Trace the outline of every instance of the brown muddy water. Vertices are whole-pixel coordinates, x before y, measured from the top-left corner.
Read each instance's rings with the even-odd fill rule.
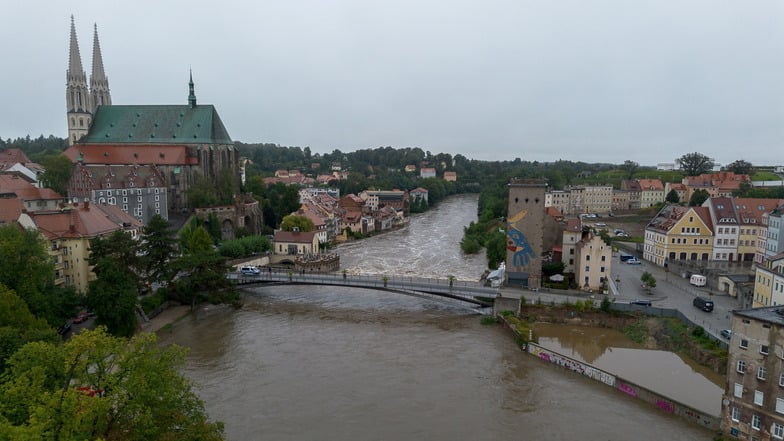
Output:
[[[712,433],[589,379],[541,361],[519,350],[508,332],[498,326],[481,325],[479,316],[461,305],[378,291],[329,287],[282,286],[258,288],[248,292],[241,310],[228,310],[201,318],[189,317],[161,335],[162,344],[175,343],[191,348],[184,373],[194,381],[211,417],[225,422],[228,440],[432,440],[457,441],[529,439],[568,440],[711,440]],[[634,349],[617,345],[598,346],[577,344],[578,334],[539,331],[556,342],[561,334],[564,347],[595,362],[609,354]],[[631,364],[610,358],[610,364]]]
[[[585,327],[575,327],[543,323],[537,323],[534,328],[540,345],[565,355],[590,364],[682,403],[717,417],[721,410],[721,399],[725,378],[692,360],[671,352],[646,349],[630,340],[620,332],[612,329]]]

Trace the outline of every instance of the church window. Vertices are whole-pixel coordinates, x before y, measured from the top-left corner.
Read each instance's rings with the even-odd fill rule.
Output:
[[[79,118],[79,126],[82,127],[84,126],[84,120],[83,118]]]

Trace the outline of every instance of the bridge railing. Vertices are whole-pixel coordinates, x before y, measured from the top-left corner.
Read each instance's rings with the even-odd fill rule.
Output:
[[[478,296],[493,297],[497,294],[497,289],[483,286],[479,281],[468,281],[445,278],[428,278],[408,276],[373,274],[314,273],[286,271],[276,271],[271,269],[256,275],[248,275],[233,273],[229,276],[243,284],[261,282],[308,283],[315,284],[381,288],[443,293],[457,296],[474,297]]]

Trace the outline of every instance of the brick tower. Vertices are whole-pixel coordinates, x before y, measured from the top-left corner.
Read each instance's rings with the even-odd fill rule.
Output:
[[[506,226],[506,263],[507,284],[526,287],[533,289],[541,287],[541,272],[545,214],[545,194],[547,186],[546,181],[542,179],[512,179],[509,184],[508,214]]]

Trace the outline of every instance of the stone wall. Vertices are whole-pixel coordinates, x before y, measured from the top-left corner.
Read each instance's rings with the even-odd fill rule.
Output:
[[[542,360],[580,374],[600,382],[623,393],[651,404],[663,411],[680,417],[693,423],[712,430],[719,430],[720,418],[716,416],[712,416],[643,387],[610,373],[583,362],[544,348],[535,343],[528,342],[525,349],[528,353]]]

